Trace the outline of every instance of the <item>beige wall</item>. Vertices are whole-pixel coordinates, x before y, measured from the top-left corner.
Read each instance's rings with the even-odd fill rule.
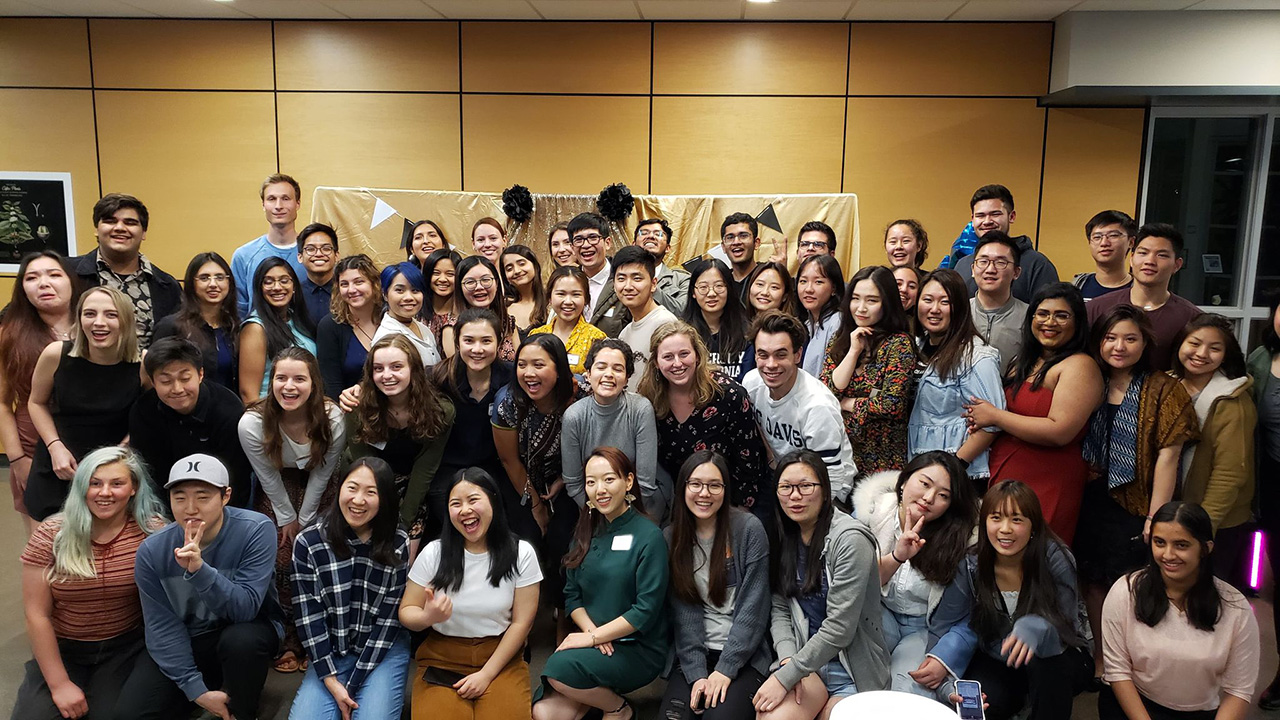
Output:
[[[304,186],[304,204],[317,184],[496,192],[518,181],[538,192],[591,193],[620,180],[637,192],[695,194],[849,192],[859,194],[864,262],[882,261],[881,230],[893,218],[917,216],[931,233],[935,263],[967,221],[969,194],[982,183],[1004,182],[1018,199],[1015,230],[1036,236],[1065,276],[1088,267],[1081,227],[1097,208],[1135,209],[1144,114],[1135,110],[1045,110],[1035,100],[1048,91],[1052,30],[1051,24],[347,22],[0,19],[0,169],[72,172],[81,247],[91,246],[90,208],[101,192],[130,191],[148,203],[153,220],[144,252],[175,275],[197,250],[229,252],[265,229],[257,194],[260,179],[278,169],[295,175]],[[1020,60],[993,66],[993,44]]]

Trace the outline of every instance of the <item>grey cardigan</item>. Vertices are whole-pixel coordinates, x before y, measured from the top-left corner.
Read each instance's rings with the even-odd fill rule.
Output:
[[[883,637],[876,541],[868,526],[836,509],[824,545],[822,558],[828,584],[827,615],[817,633],[809,638],[808,624],[798,600],[775,592],[772,599],[771,630],[778,659],[791,658],[788,663],[777,668],[773,674],[788,691],[804,677],[818,670],[837,657],[860,691],[888,690],[890,686],[888,655]]]
[[[768,676],[772,656],[767,633],[771,599],[769,589],[769,543],[763,524],[752,514],[726,506],[722,510],[729,513],[730,529],[729,584],[735,587],[732,626],[714,670],[735,680],[745,664],[749,664],[764,676]],[[703,605],[683,602],[672,594],[671,599],[675,631],[675,653],[680,669],[689,685],[708,676]],[[670,548],[672,529],[669,525],[663,532]]]

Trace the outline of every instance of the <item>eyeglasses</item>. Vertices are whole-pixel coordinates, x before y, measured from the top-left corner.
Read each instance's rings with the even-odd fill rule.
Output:
[[[803,497],[811,496],[821,485],[815,482],[793,483],[780,483],[777,487],[777,495],[784,498],[789,497],[794,492],[798,492]]]
[[[1051,319],[1059,323],[1064,324],[1070,322],[1073,318],[1071,313],[1064,311],[1051,312],[1051,311],[1040,309],[1034,312],[1034,318],[1039,321],[1046,322]]]
[[[984,270],[993,266],[998,270],[1002,271],[1013,265],[1013,261],[1003,258],[995,258],[995,259],[983,257],[975,259],[973,263],[974,267],[980,270]]]
[[[706,483],[699,481],[689,481],[686,485],[686,489],[696,494],[700,494],[705,489],[709,494],[714,496],[721,495],[726,487],[723,483]]]
[[[332,246],[326,245],[321,246],[304,246],[302,250],[302,254],[308,257],[319,256],[323,257],[335,254],[335,250]]]
[[[472,290],[479,286],[487,289],[493,287],[495,283],[495,279],[491,276],[487,276],[478,279],[476,278],[467,279],[462,282],[462,286],[468,290]]]
[[[799,242],[799,249],[819,249],[826,248],[828,245],[826,241],[803,241]]]
[[[699,283],[694,286],[694,290],[696,294],[704,296],[713,294],[718,295],[724,294],[727,290],[726,284],[722,283]]]
[[[754,239],[754,235],[748,231],[735,234],[727,234],[723,236],[723,241],[727,243],[736,241],[743,242],[749,242]]]
[[[591,233],[593,234],[575,236],[572,238],[571,243],[574,247],[579,247],[585,245],[598,245],[605,237],[597,233]]]
[[[666,237],[666,233],[659,228],[642,228],[637,233],[637,238],[654,237]]]
[[[1114,242],[1129,236],[1125,233],[1117,231],[1113,231],[1103,234],[1101,233],[1093,234],[1088,238],[1091,243],[1100,243],[1104,240]]]
[[[282,277],[276,278],[268,277],[263,279],[261,284],[263,288],[269,288],[277,286],[282,287],[289,287],[293,285],[293,280],[288,277]]]
[[[203,274],[196,276],[195,280],[200,283],[205,284],[212,283],[222,283],[228,281],[228,275],[219,273],[220,274]]]

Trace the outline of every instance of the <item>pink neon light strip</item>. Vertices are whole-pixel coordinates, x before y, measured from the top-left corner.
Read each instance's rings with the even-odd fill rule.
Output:
[[[1262,549],[1263,533],[1256,530],[1253,539],[1253,550],[1250,569],[1249,586],[1255,590],[1259,588],[1261,583],[1260,572],[1260,562]]]

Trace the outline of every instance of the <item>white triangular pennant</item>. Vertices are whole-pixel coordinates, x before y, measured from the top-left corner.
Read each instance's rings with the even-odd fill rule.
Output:
[[[375,228],[390,217],[398,214],[396,210],[379,198],[375,198],[376,200],[371,222],[371,229]]]

